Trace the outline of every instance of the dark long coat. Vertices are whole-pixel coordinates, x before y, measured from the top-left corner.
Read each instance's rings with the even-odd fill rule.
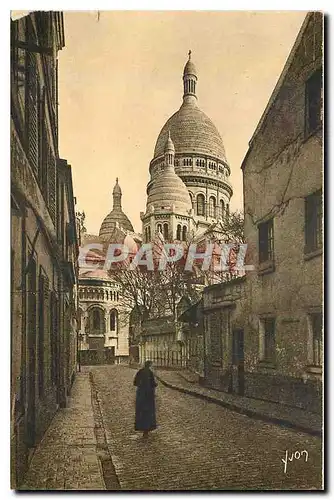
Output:
[[[148,368],[142,368],[137,373],[134,380],[134,384],[137,388],[136,395],[135,420],[135,430],[140,431],[148,431],[156,429],[155,395],[155,388],[157,385],[152,371]]]

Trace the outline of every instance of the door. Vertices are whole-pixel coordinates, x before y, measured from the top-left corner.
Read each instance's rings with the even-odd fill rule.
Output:
[[[36,332],[37,325],[36,324],[36,262],[32,259],[29,265],[29,269],[27,275],[27,287],[26,291],[27,295],[27,326],[28,330],[27,335],[27,404],[27,422],[26,437],[28,446],[31,447],[35,444],[36,425],[35,420],[36,388],[36,341],[37,337]]]
[[[233,382],[233,391],[238,393],[240,395],[244,395],[244,332],[241,328],[233,331],[233,361],[232,359],[233,367],[233,375],[235,379]]]

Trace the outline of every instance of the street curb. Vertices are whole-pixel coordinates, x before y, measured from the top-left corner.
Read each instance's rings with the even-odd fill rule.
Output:
[[[93,373],[89,370],[89,378],[91,389],[91,399],[94,417],[96,444],[96,449],[102,476],[105,486],[105,490],[110,491],[117,491],[121,490],[120,482],[113,463],[108,444],[101,406],[101,402],[99,396],[94,379]]]
[[[215,398],[211,396],[178,386],[165,381],[156,373],[156,378],[165,386],[172,389],[210,402],[226,408],[237,413],[245,415],[249,417],[268,422],[284,427],[318,437],[322,437],[322,432],[315,429],[309,428],[299,424],[297,424],[287,420],[257,412],[257,411],[244,408]]]

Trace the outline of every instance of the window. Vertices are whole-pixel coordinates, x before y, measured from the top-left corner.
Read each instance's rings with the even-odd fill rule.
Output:
[[[209,217],[215,217],[215,210],[216,202],[215,198],[211,196],[209,199]]]
[[[322,196],[321,189],[305,198],[305,253],[309,253],[319,249],[322,247]]]
[[[169,232],[168,224],[166,223],[164,223],[163,226],[163,235],[165,240],[168,240],[168,236]]]
[[[176,239],[180,241],[181,239],[181,225],[178,225],[177,228],[177,232]]]
[[[322,366],[322,355],[323,351],[322,336],[322,321],[323,323],[322,313],[315,313],[310,315],[311,317],[312,339],[312,362],[313,366]]]
[[[39,149],[39,114],[40,92],[40,86],[38,76],[37,58],[35,53],[31,52],[27,52],[27,67],[26,90],[26,103],[25,107],[26,117],[26,139],[28,148],[27,149],[29,162],[35,174],[38,175]],[[33,43],[37,43],[31,19],[27,19],[27,23],[26,27],[28,40]]]
[[[162,226],[163,225],[159,224],[157,226],[157,231],[160,233],[162,233]]]
[[[197,215],[202,216],[204,216],[205,215],[204,210],[205,212],[205,199],[203,194],[199,194],[197,197]]]
[[[225,214],[225,207],[224,200],[220,200],[220,205],[221,217],[223,218]]]
[[[260,263],[268,261],[272,261],[274,258],[274,243],[273,222],[273,218],[265,223],[259,224],[258,228],[259,234],[259,261]]]
[[[147,226],[145,229],[145,241],[148,242],[151,240],[151,230],[150,226]]]
[[[116,327],[117,311],[113,310],[110,313],[110,331],[116,331]]]
[[[321,118],[322,106],[322,72],[320,68],[307,80],[306,85],[306,110],[305,114],[306,118],[305,128],[306,136],[317,130],[321,126],[322,116]]]
[[[182,233],[182,241],[186,241],[187,237],[187,226],[183,226]]]
[[[94,309],[92,312],[93,325],[93,329],[100,329],[100,311],[98,309]]]
[[[262,354],[261,358],[263,361],[267,361],[271,362],[275,361],[275,353],[276,349],[275,340],[275,318],[266,318],[261,321],[262,325],[262,343],[263,341],[262,350]]]

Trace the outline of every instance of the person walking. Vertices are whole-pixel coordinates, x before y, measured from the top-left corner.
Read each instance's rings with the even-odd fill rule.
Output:
[[[156,429],[155,393],[155,389],[157,385],[154,375],[151,369],[152,363],[151,361],[146,361],[144,367],[137,372],[134,379],[134,384],[137,388],[136,393],[135,418],[135,431],[143,431],[143,437],[147,439],[149,431]]]

